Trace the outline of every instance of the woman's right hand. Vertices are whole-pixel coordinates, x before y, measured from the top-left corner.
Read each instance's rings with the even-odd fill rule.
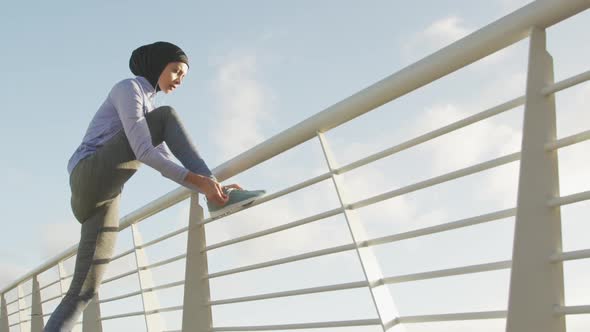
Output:
[[[189,172],[185,180],[195,186],[206,196],[207,200],[211,201],[219,205],[223,205],[228,201],[228,196],[224,193],[222,187],[218,182],[211,178],[204,176],[191,172]]]

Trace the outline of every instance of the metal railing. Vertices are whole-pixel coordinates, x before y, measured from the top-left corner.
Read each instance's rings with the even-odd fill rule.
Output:
[[[404,324],[457,320],[506,319],[508,331],[566,332],[566,315],[590,314],[590,306],[564,306],[563,261],[590,258],[590,249],[561,253],[561,206],[590,199],[590,191],[559,197],[557,149],[590,139],[590,130],[560,139],[556,138],[555,93],[590,80],[590,70],[560,82],[554,82],[552,60],[546,49],[545,29],[590,7],[589,0],[537,0],[309,118],[217,167],[213,172],[221,182],[315,137],[320,145],[329,171],[268,195],[251,206],[258,206],[325,181],[332,182],[339,199],[338,207],[277,226],[207,246],[205,226],[220,219],[205,218],[196,194],[182,188],[173,191],[122,218],[119,231],[131,228],[133,247],[112,257],[112,262],[134,254],[135,265],[131,270],[105,279],[103,285],[131,276],[139,276],[139,290],[103,298],[98,294],[85,311],[82,326],[84,331],[102,331],[102,322],[125,317],[143,316],[148,331],[162,331],[159,313],[182,310],[182,331],[254,331],[366,326],[378,326],[383,331],[403,329]],[[363,114],[515,43],[525,38],[530,38],[528,80],[525,94],[474,115],[342,166],[336,164],[324,133]],[[340,175],[524,105],[523,150],[353,202],[344,195]],[[518,199],[515,207],[411,231],[368,239],[362,224],[353,212],[361,208],[517,161],[520,165]],[[478,225],[512,217],[516,220],[513,259],[404,275],[384,276],[373,249],[377,246]],[[213,326],[212,310],[214,306],[346,290],[367,289],[377,317],[363,319],[294,324],[253,326]],[[508,308],[500,310],[412,316],[400,315],[387,285],[498,270],[511,270]],[[217,300],[211,300],[209,283],[212,279],[345,252],[353,253],[361,264],[364,280]],[[334,216],[343,216],[352,241],[347,244],[209,273],[207,260],[209,252],[323,220]],[[61,299],[72,275],[66,275],[64,262],[75,255],[77,246],[73,246],[1,290],[0,332],[7,332],[16,327],[21,330],[41,331],[48,313],[43,312],[43,304]],[[143,241],[137,225],[143,220],[183,201],[190,197],[189,225],[147,242]],[[182,234],[187,234],[187,252],[153,263],[148,263],[145,249]],[[154,285],[150,270],[182,260],[186,262],[184,279],[160,285]],[[107,316],[101,315],[100,305],[140,296],[143,310]],[[154,292],[184,286],[183,305],[160,307]],[[57,268],[58,279],[40,286],[39,274]],[[46,296],[44,291],[59,286],[58,295]],[[31,292],[25,294],[23,285],[31,282]],[[7,300],[7,293],[16,291],[16,299]]]

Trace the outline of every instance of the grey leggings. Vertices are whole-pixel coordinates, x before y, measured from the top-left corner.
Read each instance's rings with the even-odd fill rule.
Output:
[[[71,331],[80,315],[98,290],[107,266],[113,254],[119,226],[119,204],[121,191],[125,182],[136,172],[140,164],[136,159],[123,130],[94,153],[79,162],[70,175],[71,199],[72,210],[76,218],[82,225],[74,273],[70,288],[47,322],[44,331],[49,332]],[[146,115],[153,145],[156,146],[165,141],[173,154],[187,169],[202,175],[211,176],[210,172],[196,150],[175,111],[170,107],[164,106],[156,109]]]

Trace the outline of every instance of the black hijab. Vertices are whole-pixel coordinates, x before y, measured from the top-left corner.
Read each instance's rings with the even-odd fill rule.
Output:
[[[144,45],[138,48],[133,51],[129,61],[129,66],[132,73],[136,75],[145,77],[158,92],[160,89],[157,85],[158,80],[160,75],[169,62],[182,62],[188,65],[188,58],[184,52],[177,46],[171,43],[160,41],[152,44]]]

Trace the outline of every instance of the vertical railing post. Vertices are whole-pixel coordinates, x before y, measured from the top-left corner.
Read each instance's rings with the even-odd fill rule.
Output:
[[[371,247],[362,247],[358,245],[364,240],[367,239],[366,230],[354,212],[347,208],[347,199],[345,191],[337,175],[334,171],[337,167],[334,157],[326,139],[323,133],[319,132],[317,133],[329,169],[332,174],[332,179],[341,205],[344,210],[344,215],[352,238],[356,246],[356,251],[365,277],[369,284],[370,291],[374,305],[381,321],[382,330],[387,331],[395,326],[395,331],[403,331],[406,329],[398,322],[399,313],[388,286],[381,283],[384,276],[382,272],[378,261]]]
[[[64,295],[67,291],[68,287],[67,287],[65,279],[67,274],[66,273],[65,267],[63,261],[59,261],[58,264],[58,271],[60,290],[60,294],[63,298]]]
[[[559,196],[558,160],[557,151],[545,151],[545,144],[556,140],[556,126],[555,99],[553,95],[544,96],[541,91],[547,85],[553,83],[553,67],[552,58],[546,49],[546,34],[544,30],[534,28],[531,35],[523,130],[517,207],[507,322],[507,332],[533,331],[538,332],[566,332],[564,316],[555,314],[554,306],[563,305],[564,295],[563,267],[561,262],[557,263],[550,262],[550,256],[561,251],[561,220],[559,207],[549,207],[548,202],[551,198]]]
[[[187,244],[183,309],[182,332],[205,332],[210,330],[212,326],[212,315],[210,303],[210,290],[209,279],[207,278],[208,272],[207,254],[204,250],[206,246],[206,237],[204,225],[199,223],[204,219],[203,208],[199,205],[198,198],[198,194],[192,193],[190,200],[190,209],[189,224]]]
[[[155,287],[150,269],[143,270],[142,268],[150,264],[145,251],[142,246],[143,244],[143,240],[139,230],[136,224],[132,224],[131,229],[132,231],[133,243],[135,247],[135,252],[136,262],[138,269],[139,283],[144,312],[146,326],[147,332],[158,332],[163,330],[163,324],[160,312],[147,315],[147,312],[154,310],[159,309],[159,302],[154,292],[146,289]]]
[[[30,325],[30,319],[29,315],[26,315],[26,307],[25,294],[22,283],[21,285],[20,283],[17,288],[18,304],[18,314],[19,322],[18,326],[20,331],[25,331],[29,329]]]
[[[5,294],[0,294],[0,332],[9,332],[9,324],[8,317],[7,304],[5,298]]]
[[[32,279],[32,288],[31,311],[31,332],[42,332],[43,328],[43,316],[42,305],[41,300],[40,287],[38,279],[38,275],[34,275]]]
[[[83,312],[82,327],[83,332],[102,332],[102,325],[100,309],[99,300],[98,294],[95,295]]]

